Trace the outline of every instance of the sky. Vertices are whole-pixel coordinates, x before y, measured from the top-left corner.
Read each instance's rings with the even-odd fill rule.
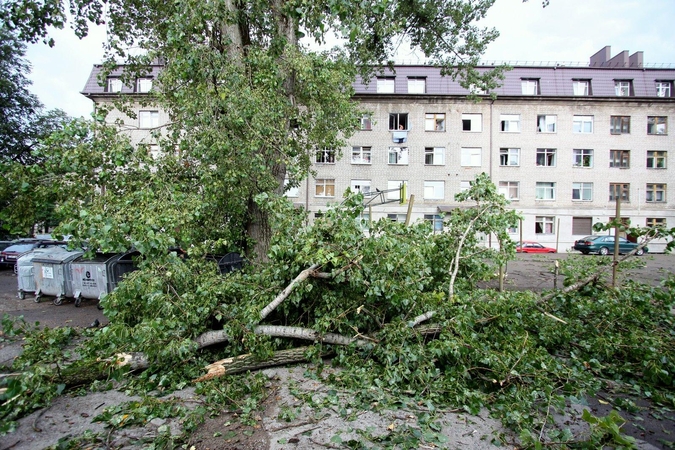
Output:
[[[542,8],[541,0],[497,0],[480,25],[497,28],[501,36],[490,45],[482,59],[487,62],[571,62],[588,63],[589,57],[606,46],[611,46],[612,57],[625,49],[631,53],[644,51],[644,64],[668,64],[675,69],[675,41],[672,37],[671,29],[675,23],[675,0],[551,0],[549,6]],[[52,49],[44,44],[29,45],[26,57],[32,65],[32,91],[48,109],[60,108],[73,117],[89,117],[92,111],[92,102],[80,94],[94,64],[101,62],[103,55],[104,26],[90,31],[90,35],[80,42],[70,29],[53,31],[51,35],[57,43]],[[415,59],[416,55],[400,55],[400,60]]]

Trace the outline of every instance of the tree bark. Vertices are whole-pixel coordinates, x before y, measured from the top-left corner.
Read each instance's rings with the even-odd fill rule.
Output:
[[[262,310],[260,316],[260,320],[265,319],[273,310],[277,308],[280,303],[288,297],[293,290],[297,284],[307,279],[313,271],[314,272],[319,266],[319,264],[314,264],[300,273],[275,299]]]

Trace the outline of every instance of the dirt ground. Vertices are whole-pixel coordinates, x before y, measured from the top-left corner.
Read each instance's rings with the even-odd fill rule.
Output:
[[[362,435],[377,436],[416,422],[416,411],[397,410],[387,411],[351,411],[349,394],[338,393],[338,403],[334,407],[315,409],[308,406],[291,393],[292,389],[311,394],[317,401],[329,394],[331,388],[307,374],[307,366],[301,366],[268,369],[263,372],[269,379],[269,392],[254,426],[242,425],[235,414],[223,411],[218,417],[209,418],[192,434],[187,448],[197,450],[233,449],[246,450],[335,448],[348,448],[345,443]],[[40,449],[56,445],[61,438],[80,436],[86,429],[106,436],[106,443],[99,448],[136,449],[145,447],[165,428],[179,434],[182,425],[178,419],[156,419],[141,427],[111,430],[91,420],[104,409],[134,399],[121,392],[112,390],[79,396],[67,395],[60,397],[49,406],[22,419],[17,430],[6,436],[0,436],[0,450],[25,450]],[[23,317],[29,323],[39,322],[41,326],[57,327],[62,326],[87,327],[97,320],[103,325],[108,321],[93,301],[85,301],[78,309],[69,300],[56,307],[48,298],[36,304],[31,296],[21,301],[16,296],[16,278],[10,270],[1,270],[0,275],[0,312]],[[486,449],[494,447],[491,440],[499,433],[511,440],[508,431],[485,413],[477,416],[446,411],[441,421],[443,425],[442,433],[448,440],[441,448],[460,449]],[[620,411],[628,421],[623,431],[638,439],[638,448],[645,450],[675,448],[675,411],[655,408],[642,401],[634,412]],[[508,263],[506,289],[538,290],[553,288],[551,268],[555,259],[568,258],[567,254],[550,255],[518,255],[518,260]],[[596,416],[608,414],[614,394],[609,386],[607,391],[583,405],[572,405],[566,415],[556,418],[556,422],[580,434],[588,431],[580,417],[583,408],[588,408]],[[675,255],[650,255],[643,258],[646,267],[621,275],[657,285],[669,273],[675,273]],[[8,366],[20,351],[20,343],[9,344],[0,340],[0,365]],[[186,407],[194,407],[201,401],[191,387],[174,394]],[[563,286],[561,276],[557,286]]]

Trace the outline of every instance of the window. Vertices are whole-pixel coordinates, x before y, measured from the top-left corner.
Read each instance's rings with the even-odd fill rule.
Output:
[[[575,115],[573,119],[573,133],[593,133],[593,116],[577,116]]]
[[[501,114],[500,117],[501,127],[501,131],[506,132],[520,132],[520,115],[511,115]]]
[[[656,92],[658,97],[671,97],[672,87],[672,81],[656,81]]]
[[[377,80],[377,93],[395,93],[395,77],[378,77]]]
[[[469,190],[471,187],[471,181],[460,181],[460,192],[463,192]]]
[[[297,186],[293,186],[291,185],[291,181],[287,176],[284,181],[284,196],[287,197],[293,198],[295,197],[299,197],[299,187]]]
[[[667,117],[663,116],[648,116],[648,122],[647,133],[650,135],[663,135],[667,134]]]
[[[616,201],[620,197],[622,202],[629,202],[629,194],[630,184],[626,183],[610,183],[609,188],[609,201]]]
[[[536,166],[555,167],[556,165],[556,149],[542,148],[538,148],[536,154]]]
[[[123,84],[121,79],[119,78],[108,78],[107,82],[107,92],[116,93],[117,93],[121,92]]]
[[[572,200],[583,201],[592,201],[592,197],[593,183],[575,182],[572,185]]]
[[[363,114],[360,120],[360,129],[363,130],[372,130],[372,120],[370,115],[368,114]]]
[[[422,94],[426,93],[426,77],[408,77],[408,94]]]
[[[537,115],[537,132],[542,133],[555,133],[556,129],[557,115]]]
[[[372,147],[356,146],[352,148],[351,164],[371,164],[371,159]]]
[[[630,134],[630,116],[611,116],[610,123],[610,134]]]
[[[481,167],[481,148],[461,148],[461,158],[460,165],[466,167]]]
[[[438,233],[443,231],[443,216],[438,214],[425,214],[424,216],[424,220],[428,222],[432,225],[432,228],[434,233]]]
[[[389,113],[389,131],[402,130],[408,130],[408,113]]]
[[[573,149],[573,167],[582,167],[589,168],[593,167],[593,149]]]
[[[519,158],[520,148],[500,148],[500,166],[519,166]]]
[[[612,168],[630,168],[630,150],[610,150],[609,167]]]
[[[351,184],[350,187],[353,192],[359,192],[365,195],[369,194],[371,190],[371,180],[351,180]]]
[[[401,189],[402,185],[407,184],[407,181],[401,180],[389,180],[387,187],[387,200],[401,200]]]
[[[444,159],[445,147],[425,147],[425,165],[444,165],[445,163]]]
[[[666,219],[664,218],[646,218],[646,226],[649,227],[666,226]]]
[[[335,197],[335,179],[315,179],[315,197]]]
[[[137,81],[136,91],[139,93],[145,93],[149,92],[152,88],[153,84],[153,82],[152,78],[139,78]]]
[[[646,184],[646,202],[666,202],[666,184]]]
[[[521,79],[521,90],[523,95],[537,95],[540,93],[539,88],[539,79]]]
[[[616,96],[626,97],[627,96],[631,96],[631,92],[632,82],[631,80],[615,80],[615,92]]]
[[[323,164],[335,164],[335,159],[336,153],[334,149],[324,149],[316,151],[316,163]]]
[[[405,223],[407,216],[406,214],[387,214],[387,218],[392,221],[395,222],[401,223]]]
[[[482,132],[482,114],[477,114],[468,113],[466,114],[462,114],[462,131],[478,132]]]
[[[519,182],[515,181],[499,181],[499,193],[509,200],[519,200]]]
[[[425,116],[425,131],[445,131],[445,113],[426,113]]]
[[[536,182],[535,199],[538,200],[555,200],[555,187],[556,183],[552,182]]]
[[[432,199],[436,199],[440,200],[444,199],[444,181],[424,181],[424,199],[427,200]]]
[[[579,235],[586,236],[592,234],[592,217],[572,217],[572,235]]]
[[[388,163],[398,165],[408,165],[409,149],[406,147],[389,147],[388,156]]]
[[[575,96],[586,96],[590,95],[590,80],[573,80],[573,91]]]
[[[139,128],[145,129],[156,128],[159,126],[159,111],[139,111]]]
[[[646,168],[651,168],[666,169],[666,164],[667,152],[663,151],[647,151],[647,159]]]
[[[554,234],[554,224],[555,218],[551,216],[536,216],[535,221],[535,234]]]

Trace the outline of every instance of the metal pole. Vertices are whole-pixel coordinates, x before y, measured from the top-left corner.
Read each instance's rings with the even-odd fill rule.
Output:
[[[557,221],[556,238],[556,252],[558,251],[559,243],[560,224],[560,219],[559,217]]]
[[[519,226],[520,240],[521,250],[522,252],[523,232],[523,222],[522,218],[520,219],[519,220]]]

